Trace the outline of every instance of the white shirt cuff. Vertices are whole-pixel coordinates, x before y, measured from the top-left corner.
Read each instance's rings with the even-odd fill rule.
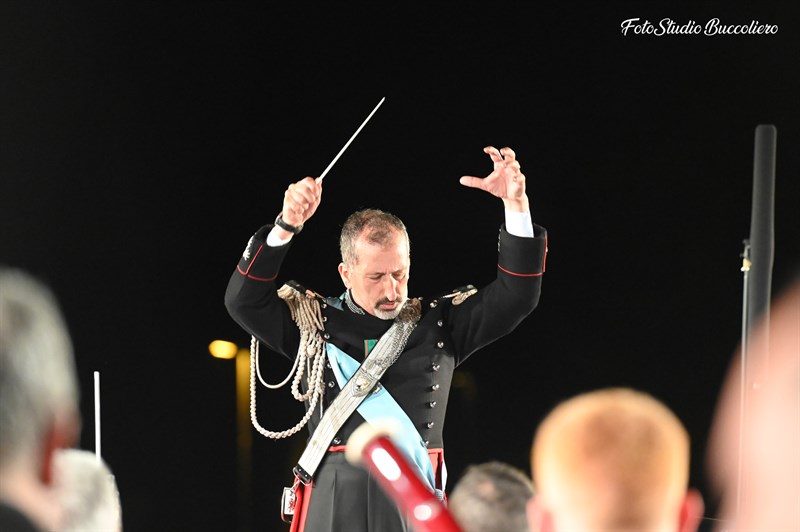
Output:
[[[530,212],[518,212],[505,210],[505,223],[507,232],[513,235],[521,237],[534,237],[534,233],[531,215]]]
[[[283,239],[277,236],[276,226],[274,227],[267,236],[266,240],[266,244],[271,247],[278,247],[286,244],[292,239],[292,235],[285,239]]]

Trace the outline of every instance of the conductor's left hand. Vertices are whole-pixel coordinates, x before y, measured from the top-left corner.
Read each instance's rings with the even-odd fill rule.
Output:
[[[516,159],[516,154],[511,148],[506,147],[499,150],[491,146],[484,148],[484,152],[490,155],[493,162],[493,170],[485,179],[473,176],[464,176],[460,177],[460,183],[468,187],[484,190],[503,200],[507,209],[519,212],[525,212],[529,210],[529,204],[526,192],[526,182],[525,177],[522,173],[520,164]]]

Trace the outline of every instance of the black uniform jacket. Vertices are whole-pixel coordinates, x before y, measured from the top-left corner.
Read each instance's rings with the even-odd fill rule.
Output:
[[[534,225],[534,238],[517,237],[500,228],[497,279],[461,301],[458,295],[468,293],[472,285],[429,299],[421,298],[422,316],[399,359],[386,371],[380,382],[409,416],[429,448],[443,448],[442,432],[450,387],[454,369],[475,351],[514,330],[534,309],[538,302],[547,249],[545,228]],[[266,246],[265,238],[273,226],[267,225],[258,230],[248,243],[247,248],[229,282],[225,297],[226,308],[236,322],[270,349],[294,359],[299,345],[299,331],[285,302],[278,297],[276,279],[291,242],[279,247]],[[380,338],[393,322],[351,312],[337,297],[324,298],[320,296],[325,329],[323,337],[359,362],[365,358],[365,340]],[[332,445],[344,445],[351,434],[364,420],[356,411],[339,431]],[[327,407],[340,391],[332,370],[327,368],[325,374],[326,387],[322,406]],[[318,413],[313,415],[308,425],[311,433],[321,419]]]

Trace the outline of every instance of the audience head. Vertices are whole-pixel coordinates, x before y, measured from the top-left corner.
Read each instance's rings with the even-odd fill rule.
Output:
[[[525,532],[529,530],[526,512],[526,506],[533,494],[532,484],[528,476],[520,470],[504,462],[492,461],[485,463],[470,465],[456,484],[448,500],[448,507],[464,532]]]
[[[698,491],[689,489],[690,440],[684,426],[670,409],[649,394],[626,388],[609,388],[581,394],[563,402],[554,408],[537,428],[532,448],[531,465],[536,495],[528,505],[531,530],[554,531],[595,530],[666,531],[696,531],[703,513],[703,501]]]
[[[720,501],[720,528],[727,530],[762,530],[779,531],[800,530],[800,275],[779,293],[769,311],[753,329],[746,353],[747,375],[743,377],[741,348],[736,353],[723,386],[712,427],[707,459],[709,473]],[[742,396],[741,383],[745,379],[747,394]]]
[[[82,532],[91,531],[118,532],[122,530],[120,498],[115,479],[107,464],[93,453],[79,449],[60,449],[56,455],[55,468],[57,488],[64,506],[64,510],[59,532]]]
[[[45,284],[28,273],[0,265],[0,501],[17,509],[43,529],[54,529],[60,514],[58,499],[53,491],[53,458],[55,450],[75,444],[80,434],[80,414],[78,408],[78,385],[70,337],[56,298]]]

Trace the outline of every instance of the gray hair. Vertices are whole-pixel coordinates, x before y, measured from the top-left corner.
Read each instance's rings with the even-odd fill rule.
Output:
[[[353,213],[348,217],[343,225],[340,237],[340,247],[342,262],[349,265],[355,265],[359,260],[355,248],[355,243],[362,233],[369,243],[385,247],[395,232],[400,232],[406,239],[410,254],[410,241],[405,224],[396,215],[377,209],[363,209]]]
[[[535,495],[531,480],[524,472],[506,463],[495,461],[483,463],[469,466],[457,483],[448,501],[448,508],[464,532],[527,532],[529,528],[526,510],[528,501]]]
[[[55,417],[61,412],[78,415],[78,383],[70,336],[58,303],[50,289],[42,282],[26,272],[0,265],[0,470],[24,454],[34,452],[38,449]]]

